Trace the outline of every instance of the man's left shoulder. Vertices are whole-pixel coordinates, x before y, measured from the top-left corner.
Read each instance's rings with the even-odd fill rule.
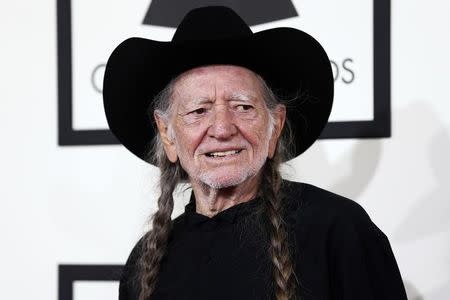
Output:
[[[324,254],[319,260],[327,262],[326,270],[330,271],[328,280],[333,292],[333,299],[407,299],[405,290],[397,263],[388,238],[372,221],[362,206],[353,200],[310,184],[291,182],[285,182],[284,189],[287,202],[296,207],[290,217],[289,221],[296,234],[294,239],[305,257],[317,257]],[[314,265],[311,270],[316,270]]]
[[[283,190],[290,210],[318,219],[327,220],[331,222],[337,218],[350,220],[358,222],[359,221],[368,222],[370,218],[365,210],[360,204],[353,200],[314,185],[306,183],[283,180]]]

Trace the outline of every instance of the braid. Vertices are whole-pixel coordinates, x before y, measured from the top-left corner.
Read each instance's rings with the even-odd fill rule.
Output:
[[[149,300],[156,287],[157,278],[160,270],[161,263],[165,255],[172,228],[172,222],[171,217],[174,205],[173,193],[177,186],[182,181],[186,181],[187,175],[184,171],[179,163],[171,163],[165,154],[160,135],[158,133],[149,145],[149,149],[147,155],[147,160],[152,164],[159,167],[160,171],[159,187],[161,193],[158,199],[158,209],[152,217],[152,229],[143,237],[143,248],[142,253],[139,259],[139,275],[140,287],[139,300]],[[148,111],[149,117],[153,118],[153,110],[166,117],[169,112],[171,102],[170,99],[173,91],[174,79],[154,98],[153,105],[149,106]]]
[[[272,159],[267,159],[263,169],[259,193],[263,199],[264,204],[263,209],[264,221],[269,243],[268,252],[272,265],[272,274],[275,286],[275,296],[277,300],[293,300],[297,299],[296,293],[297,285],[297,279],[294,270],[290,248],[289,238],[286,225],[283,219],[283,209],[282,196],[280,192],[282,182],[282,178],[279,169],[282,162],[292,157],[293,145],[293,134],[288,120],[287,119]],[[279,103],[290,104],[288,99],[281,101],[267,85],[261,77],[260,80],[265,96],[266,103],[271,114]]]
[[[144,238],[143,247],[143,251],[139,261],[141,291],[139,296],[139,300],[148,300],[155,288],[158,274],[160,270],[160,265],[165,253],[172,227],[171,216],[174,204],[173,197],[173,193],[179,181],[180,175],[179,166],[171,165],[167,160],[161,167],[160,184],[161,194],[158,200],[158,210],[153,216],[152,229]]]
[[[277,300],[290,300],[295,299],[296,288],[295,281],[295,276],[289,245],[288,235],[284,221],[282,218],[282,208],[281,197],[279,194],[281,183],[281,176],[276,166],[280,163],[273,160],[268,160],[264,168],[261,189],[261,193],[264,200],[266,220],[267,224],[266,226],[269,237],[269,246],[268,250],[270,258],[273,267],[272,272],[275,285],[275,295]]]

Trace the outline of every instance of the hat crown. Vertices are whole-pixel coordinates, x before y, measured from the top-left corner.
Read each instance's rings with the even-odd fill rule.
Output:
[[[200,41],[234,39],[252,35],[252,31],[242,18],[231,9],[223,6],[210,6],[208,7],[203,7],[192,10],[184,17],[177,29],[172,39],[172,42],[177,43],[181,43],[193,41]]]

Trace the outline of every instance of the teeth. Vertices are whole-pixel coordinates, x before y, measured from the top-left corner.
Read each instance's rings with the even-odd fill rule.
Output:
[[[239,150],[230,150],[232,151],[218,152],[212,152],[208,154],[209,156],[218,157],[223,157],[229,155],[235,154],[239,152]]]

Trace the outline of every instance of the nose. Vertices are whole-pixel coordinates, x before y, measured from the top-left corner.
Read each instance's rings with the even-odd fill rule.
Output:
[[[234,122],[233,116],[226,105],[219,105],[215,107],[210,126],[208,129],[208,135],[215,138],[220,139],[227,139],[233,136],[237,133],[237,128]]]

